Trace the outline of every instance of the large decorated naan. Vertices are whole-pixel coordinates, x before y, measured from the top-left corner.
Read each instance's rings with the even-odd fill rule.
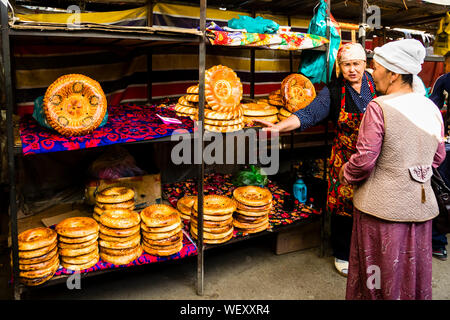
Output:
[[[84,135],[90,133],[100,125],[107,111],[107,101],[103,90],[98,82],[86,76],[79,74],[69,74],[60,77],[50,85],[45,93],[43,107],[48,124],[54,129],[65,136],[73,136]]]
[[[315,88],[309,79],[302,75],[298,74],[291,74],[284,79],[281,84],[281,94],[285,108],[292,113],[296,111],[304,108],[312,102],[316,96]]]
[[[212,110],[223,112],[233,112],[236,107],[239,106],[243,93],[243,89],[242,84],[236,73],[231,68],[220,65],[216,65],[205,71],[205,99]]]

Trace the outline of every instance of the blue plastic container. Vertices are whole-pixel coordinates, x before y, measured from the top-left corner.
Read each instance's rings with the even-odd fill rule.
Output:
[[[303,179],[300,178],[294,183],[293,188],[293,192],[294,196],[299,202],[304,203],[306,202],[307,198],[307,189],[306,185],[303,180]]]

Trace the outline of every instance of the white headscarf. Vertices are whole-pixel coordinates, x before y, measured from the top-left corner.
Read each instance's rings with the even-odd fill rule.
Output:
[[[402,39],[404,40],[393,41],[374,49],[374,54],[373,59],[388,70],[398,74],[410,74],[414,75],[413,80],[413,90],[416,92],[425,94],[425,90],[422,82],[417,75],[421,71],[423,62],[426,55],[426,50],[419,40],[412,39]]]

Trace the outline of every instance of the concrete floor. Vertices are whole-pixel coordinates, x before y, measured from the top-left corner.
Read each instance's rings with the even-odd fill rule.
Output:
[[[29,292],[27,299],[159,299],[163,300],[186,299],[190,300],[205,299],[229,299],[234,300],[243,299],[308,300],[312,299],[335,300],[345,299],[346,278],[342,277],[335,271],[332,257],[319,258],[319,248],[309,249],[281,255],[275,255],[273,249],[273,239],[268,237],[254,239],[208,251],[205,254],[204,296],[196,295],[196,256],[182,260],[144,266],[82,279],[80,290],[70,290],[63,284]],[[444,262],[433,258],[433,299],[450,299],[450,260]]]

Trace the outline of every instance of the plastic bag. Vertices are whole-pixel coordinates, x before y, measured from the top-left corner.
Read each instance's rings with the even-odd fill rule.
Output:
[[[91,164],[89,170],[92,176],[99,179],[117,179],[127,177],[141,176],[146,173],[136,165],[135,160],[131,154],[124,148],[119,146],[114,146],[109,149]]]
[[[322,82],[326,84],[327,80],[326,68],[327,64],[326,53],[322,52],[308,51],[303,51],[301,57],[302,62],[298,72],[309,78],[312,83],[317,84]],[[327,3],[323,0],[321,0],[316,14],[314,15],[309,24],[308,33],[324,37],[326,37],[326,31]],[[329,66],[329,76],[331,79],[333,68],[341,41],[340,29],[336,21],[331,16],[330,35]]]
[[[44,127],[50,129],[54,130],[53,129],[47,122],[43,108],[43,102],[44,96],[39,96],[41,97],[36,98],[34,102],[34,108],[32,116],[40,125]],[[107,122],[108,118],[108,111],[106,111],[106,113],[103,119],[103,120],[99,126],[100,127],[104,126]]]
[[[233,185],[236,186],[241,186],[252,185],[264,187],[268,182],[268,179],[261,169],[253,165],[250,165],[250,168],[242,170],[235,175],[235,176],[232,180]]]
[[[276,22],[271,20],[262,18],[261,16],[254,18],[248,16],[244,16],[238,15],[239,19],[233,18],[228,21],[228,27],[235,29],[246,29],[250,33],[258,33],[262,34],[266,33],[270,34],[278,32],[279,26]]]

